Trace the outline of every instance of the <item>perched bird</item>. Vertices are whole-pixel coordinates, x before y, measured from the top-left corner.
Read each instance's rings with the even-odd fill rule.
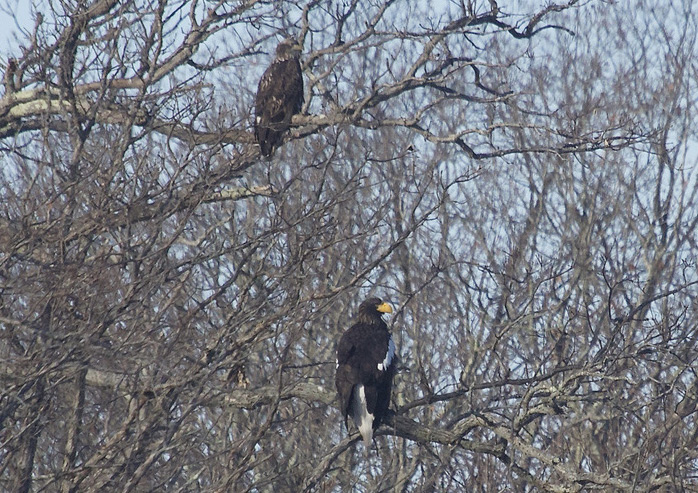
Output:
[[[371,444],[374,429],[378,428],[389,407],[392,384],[397,361],[396,348],[386,323],[381,318],[383,313],[392,313],[392,306],[375,297],[366,300],[359,306],[358,321],[343,334],[338,344],[335,382],[346,427],[347,417],[351,416],[361,435],[368,451]]]
[[[260,146],[262,155],[269,158],[282,143],[283,134],[290,128],[292,116],[300,112],[304,101],[303,90],[303,79],[299,59],[303,47],[293,39],[285,39],[278,46],[276,50],[276,58],[267,69],[260,80],[256,97],[255,114],[255,138]]]

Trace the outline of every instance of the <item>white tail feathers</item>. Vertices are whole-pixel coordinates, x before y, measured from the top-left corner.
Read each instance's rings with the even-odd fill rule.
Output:
[[[354,422],[363,438],[367,451],[371,446],[373,434],[373,427],[374,415],[368,412],[364,388],[363,384],[359,384],[355,386],[353,394],[351,414]]]

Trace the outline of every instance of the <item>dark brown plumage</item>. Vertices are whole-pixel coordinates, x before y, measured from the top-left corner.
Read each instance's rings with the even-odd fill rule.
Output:
[[[260,146],[262,155],[269,158],[282,143],[283,136],[290,126],[293,115],[300,112],[304,101],[303,92],[303,81],[299,58],[302,48],[294,39],[286,39],[279,44],[276,51],[276,58],[267,69],[260,80],[256,97],[255,114],[255,138]]]
[[[368,449],[371,444],[373,432],[381,423],[388,410],[392,385],[397,359],[395,346],[387,326],[381,317],[383,313],[392,313],[392,307],[378,298],[370,298],[359,306],[358,321],[343,334],[337,347],[336,386],[339,396],[341,410],[346,424],[348,415],[352,417]]]

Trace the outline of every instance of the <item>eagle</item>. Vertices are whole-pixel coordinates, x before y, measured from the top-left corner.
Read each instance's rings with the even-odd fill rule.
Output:
[[[290,126],[293,115],[300,112],[304,101],[302,73],[299,60],[302,47],[295,39],[284,39],[278,46],[276,50],[276,58],[263,74],[258,86],[255,108],[255,126],[254,130],[255,138],[259,145],[263,156],[270,157],[281,144],[283,135]]]
[[[389,407],[392,384],[397,362],[396,347],[386,324],[382,319],[383,313],[392,313],[392,306],[373,296],[359,305],[357,321],[341,337],[337,347],[336,373],[335,382],[340,402],[340,409],[344,418],[344,423],[347,428],[347,417],[351,416],[363,439],[368,452],[371,445],[374,430],[379,427]]]

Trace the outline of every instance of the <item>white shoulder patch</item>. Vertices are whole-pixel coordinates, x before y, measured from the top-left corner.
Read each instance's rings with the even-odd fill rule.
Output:
[[[383,362],[378,364],[377,367],[379,371],[386,371],[389,366],[393,360],[395,355],[396,349],[395,345],[392,338],[390,335],[388,345],[388,350],[384,359]]]

